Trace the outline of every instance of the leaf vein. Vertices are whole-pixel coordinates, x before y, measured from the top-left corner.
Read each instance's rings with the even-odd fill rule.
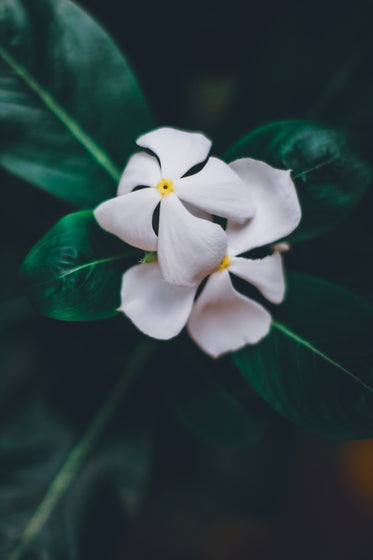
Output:
[[[293,176],[293,179],[296,179],[300,177],[308,174],[325,166],[338,160],[338,158],[334,157],[329,159],[310,168],[304,170],[297,173]]]
[[[0,56],[10,67],[29,87],[41,99],[45,105],[65,126],[71,133],[86,149],[91,155],[107,172],[117,183],[120,178],[120,171],[108,155],[82,128],[67,112],[52,96],[49,92],[45,90],[19,62],[6,50],[0,46]]]
[[[132,252],[124,252],[119,254],[89,262],[75,267],[69,270],[58,276],[56,276],[45,281],[35,284],[38,286],[50,283],[56,281],[61,280],[84,269],[109,262],[114,262],[112,261],[120,260],[129,256],[132,255]]]
[[[305,347],[309,350],[335,367],[341,370],[352,378],[368,390],[373,392],[373,388],[360,379],[353,373],[344,367],[342,365],[314,346],[313,344],[294,332],[284,325],[275,321],[272,321],[272,325],[278,330],[298,343]]]

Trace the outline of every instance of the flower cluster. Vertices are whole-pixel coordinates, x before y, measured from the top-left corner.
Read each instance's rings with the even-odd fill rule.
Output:
[[[280,245],[275,246],[271,254],[261,259],[244,258],[240,255],[256,248],[271,244],[292,232],[300,222],[301,212],[295,188],[288,171],[275,169],[265,163],[248,158],[243,158],[227,164],[215,157],[209,157],[211,141],[203,135],[170,128],[160,128],[139,137],[136,144],[147,150],[135,154],[130,158],[119,183],[118,196],[104,202],[95,209],[95,217],[101,227],[127,243],[146,251],[144,261],[132,267],[123,275],[120,308],[142,332],[152,337],[165,340],[177,336],[186,324],[190,336],[205,352],[214,357],[256,343],[268,333],[272,317],[263,306],[238,292],[232,285],[231,274],[253,284],[270,302],[279,303],[284,299],[285,285]],[[226,229],[214,221],[214,217],[226,219]],[[198,288],[207,277],[206,283],[196,298]],[[154,226],[155,216],[158,216],[158,227]]]

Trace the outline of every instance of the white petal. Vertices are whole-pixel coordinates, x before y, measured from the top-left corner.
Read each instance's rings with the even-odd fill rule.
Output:
[[[190,335],[193,339],[205,352],[214,357],[218,357],[225,353],[237,350],[247,344],[255,344],[269,332],[271,320],[270,314],[260,305],[254,301],[240,294],[234,289],[227,269],[212,275],[208,280],[205,287],[194,305],[193,310],[188,322],[187,327]]]
[[[213,221],[213,219],[212,215],[198,208],[197,208],[191,204],[186,203],[188,202],[183,201],[183,204],[186,209],[192,214],[197,217],[200,218],[207,220],[211,222]]]
[[[144,152],[140,152],[131,156],[124,170],[119,183],[118,190],[118,195],[126,194],[132,191],[136,186],[152,186],[154,187],[160,182],[161,176],[159,164],[156,158]]]
[[[94,211],[95,218],[101,227],[105,230],[115,235],[127,243],[144,250],[155,251],[157,247],[157,237],[152,226],[152,218],[155,209],[160,200],[161,196],[154,188],[145,188],[106,201],[97,207]]]
[[[162,178],[174,180],[181,177],[194,166],[204,161],[207,157],[211,147],[211,142],[207,137],[200,133],[183,131],[178,129],[165,127],[157,129],[139,137],[137,141],[138,145],[151,150],[160,158],[161,166]]]
[[[231,263],[229,267],[229,271],[239,277],[256,286],[261,293],[270,301],[274,303],[281,303],[285,294],[285,281],[282,262],[282,258],[280,252],[277,252],[262,259],[247,259],[240,257],[235,257],[231,259]]]
[[[226,164],[222,161],[212,156],[201,171],[195,174],[179,179],[176,183],[177,194],[182,200],[211,213],[225,218],[229,218],[240,223],[245,221],[254,215],[255,211],[255,207],[248,187],[234,171]]]
[[[224,230],[217,224],[195,217],[187,210],[174,193],[163,197],[160,207],[160,212],[158,238],[158,260],[162,274],[166,281],[176,285],[189,286],[197,284],[206,276],[218,268],[226,253],[227,245],[227,239]]]
[[[255,215],[241,229],[232,223],[228,224],[227,230],[230,250],[236,255],[254,248],[263,246],[278,240],[290,234],[298,225],[301,217],[301,210],[294,184],[290,176],[290,172],[273,168],[265,163],[248,158],[235,160],[230,165],[238,174],[247,185],[256,208]]]
[[[123,275],[121,291],[121,305],[119,310],[129,317],[134,324],[144,333],[154,338],[166,340],[176,336],[182,329],[186,323],[191,311],[196,288],[174,286],[165,282],[162,277],[157,263],[135,265]]]

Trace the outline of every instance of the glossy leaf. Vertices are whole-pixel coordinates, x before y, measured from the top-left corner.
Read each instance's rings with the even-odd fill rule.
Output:
[[[68,215],[61,220],[39,241],[26,257],[21,271],[29,296],[40,312],[52,318],[73,321],[101,319],[115,315],[120,303],[120,293],[121,279],[125,270],[138,261],[142,253],[101,229],[96,222],[92,211],[87,210]]]
[[[152,126],[149,110],[131,69],[111,39],[87,13],[68,0],[3,0],[0,11],[0,124],[2,131],[2,140],[0,144],[0,165],[46,191],[76,205],[86,207],[93,206],[114,194],[121,170],[134,147],[135,137]]]
[[[260,345],[248,347],[233,355],[233,360],[250,384],[275,410],[294,422],[311,431],[338,438],[361,438],[373,436],[373,348],[372,344],[373,308],[365,302],[344,289],[325,281],[301,274],[294,274],[289,277],[287,301],[274,312],[274,323],[270,334]]]
[[[291,236],[292,240],[304,240],[317,236],[330,229],[352,210],[370,185],[372,178],[372,168],[353,152],[344,133],[339,130],[308,121],[282,121],[270,124],[255,130],[243,138],[229,149],[225,157],[228,162],[243,157],[250,157],[264,161],[276,168],[292,169],[292,177],[296,184],[302,208],[302,219],[300,225]]]

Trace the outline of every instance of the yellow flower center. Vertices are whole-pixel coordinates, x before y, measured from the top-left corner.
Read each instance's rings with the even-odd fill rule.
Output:
[[[221,263],[218,269],[217,270],[218,272],[226,269],[230,266],[231,262],[230,258],[229,258],[228,254],[226,254]]]
[[[172,181],[168,179],[161,179],[161,180],[156,187],[156,188],[161,195],[164,196],[174,192],[174,186]]]

